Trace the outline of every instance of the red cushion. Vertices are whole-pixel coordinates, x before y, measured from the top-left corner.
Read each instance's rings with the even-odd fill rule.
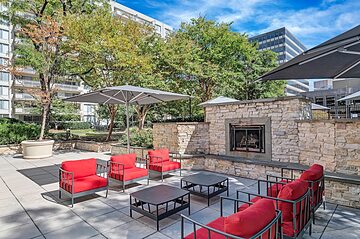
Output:
[[[279,194],[278,193],[278,198],[282,199],[291,200],[293,201],[300,198],[301,197],[307,192],[308,188],[308,183],[304,181],[300,180],[296,180],[294,181],[289,183],[283,186]],[[283,221],[291,221],[293,217],[293,205],[292,203],[284,202],[279,201],[278,205],[278,209],[282,211]],[[299,202],[296,206],[297,208],[296,213],[297,211],[297,216],[300,212],[300,204]]]
[[[310,181],[314,181],[320,179],[324,174],[323,166],[322,166],[318,164],[315,164],[301,174],[300,179]]]
[[[136,166],[136,154],[134,153],[132,154],[125,154],[121,155],[111,156],[110,160],[112,161],[110,162],[114,162],[123,164],[125,169],[132,168]],[[114,167],[116,167],[116,164],[114,164]]]
[[[272,199],[261,199],[256,202],[249,207],[245,210],[236,213],[229,216],[225,218],[224,223],[224,231],[230,234],[245,238],[249,238],[253,236],[260,231],[270,223],[276,216],[276,211]],[[262,238],[268,238],[268,233],[265,232]]]
[[[127,181],[132,180],[138,178],[144,177],[148,175],[148,173],[147,169],[135,167],[133,168],[125,169],[124,172],[124,176],[122,170],[118,171],[116,170],[112,170],[109,175],[110,177],[111,178],[116,179],[122,181]]]
[[[284,179],[280,181],[281,183],[276,183],[272,184],[272,186],[268,188],[267,192],[267,196],[276,197],[277,197],[280,191],[284,185],[285,184],[281,184],[283,183],[287,183],[287,180]]]
[[[180,166],[180,162],[168,161],[166,161],[161,164],[150,164],[148,169],[160,172],[165,172],[173,170],[180,169],[181,165]]]
[[[88,159],[76,160],[70,161],[66,161],[62,162],[61,167],[63,169],[67,171],[75,173],[74,174],[74,179],[80,178],[93,175],[96,175],[96,160],[95,158],[92,158]]]
[[[238,209],[238,211],[242,211],[249,207],[250,207],[250,205],[246,203],[242,204]],[[262,198],[258,196],[253,198],[249,201],[254,203],[260,200]]]
[[[74,193],[83,192],[83,191],[87,191],[98,188],[105,187],[107,186],[107,179],[99,176],[97,175],[91,175],[93,176],[88,176],[80,178],[74,179]],[[65,181],[67,182],[60,182],[61,188],[62,188],[71,193],[72,191],[71,187],[73,182],[69,181],[70,182]]]
[[[169,154],[169,150],[167,149],[159,149],[157,150],[150,150],[148,151],[148,155],[150,160],[150,164],[163,162],[165,161],[169,161],[170,159]]]
[[[216,229],[220,231],[224,231],[224,217],[220,217],[206,225],[210,227]],[[201,228],[196,231],[196,239],[208,239],[208,230],[204,229],[205,228]],[[211,232],[210,237],[212,239],[225,239],[227,238],[215,232]],[[185,239],[194,239],[194,232],[192,232],[192,233],[185,237]]]
[[[297,216],[297,220],[296,222],[297,226],[295,231],[294,229],[294,225],[292,221],[286,221],[282,223],[283,234],[287,236],[292,237],[296,236],[304,227],[302,224],[300,229],[300,223],[299,216]]]

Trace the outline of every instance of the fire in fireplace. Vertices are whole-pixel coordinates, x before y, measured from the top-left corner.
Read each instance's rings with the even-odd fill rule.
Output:
[[[243,151],[248,152],[265,153],[265,125],[245,125],[247,126],[242,125],[230,124],[230,151]]]

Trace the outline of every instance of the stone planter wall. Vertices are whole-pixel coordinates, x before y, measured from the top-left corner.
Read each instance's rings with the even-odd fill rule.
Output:
[[[314,163],[319,163],[325,166],[326,170],[331,172],[342,173],[360,176],[360,120],[324,120],[302,121],[298,121],[299,139],[299,148],[300,150],[299,163],[307,165],[310,165]]]
[[[116,142],[102,142],[84,141],[76,141],[75,146],[76,149],[88,151],[95,152],[104,152],[111,151],[111,145],[115,143]]]
[[[111,155],[115,155],[126,154],[128,153],[127,146],[125,145],[117,144],[113,144],[111,148]],[[137,147],[130,147],[130,152],[132,153],[134,153],[138,156],[136,157],[144,158],[146,157],[148,150],[147,148]]]
[[[168,148],[172,152],[176,152],[184,154],[205,154],[209,153],[209,124],[204,122],[175,122],[173,123],[155,123],[153,126],[153,142],[154,148]]]
[[[207,170],[220,173],[253,179],[266,179],[266,174],[276,175],[280,175],[281,167],[285,167],[287,165],[283,165],[274,163],[270,164],[264,163],[259,163],[255,164],[250,162],[232,160],[220,159],[219,156],[205,155],[200,157],[198,156],[183,160],[183,166],[188,169]],[[329,202],[352,207],[360,208],[360,185],[355,183],[337,181],[330,178],[326,178],[325,183],[326,188],[325,193],[326,201]]]

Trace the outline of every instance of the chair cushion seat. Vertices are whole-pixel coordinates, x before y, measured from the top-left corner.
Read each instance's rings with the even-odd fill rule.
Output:
[[[96,160],[95,158],[91,158],[89,159],[76,160],[70,161],[66,161],[62,162],[61,167],[62,169],[66,171],[73,172],[74,174],[74,179],[79,178],[85,177],[87,176],[96,175]]]
[[[110,161],[113,162],[123,164],[125,169],[131,168],[135,167],[136,161],[136,154],[134,153],[132,154],[125,154],[121,155],[111,156]],[[113,164],[113,167],[116,167],[116,164]]]
[[[118,171],[116,170],[112,170],[109,175],[110,178],[122,181],[127,181],[135,179],[144,177],[148,175],[148,173],[147,169],[136,167],[132,168],[129,168],[124,170],[124,174],[122,170]]]
[[[148,169],[160,172],[165,172],[174,170],[179,169],[180,169],[181,165],[180,162],[168,161],[167,161],[160,164],[150,164]]]
[[[93,175],[91,176],[90,176],[79,178],[74,179],[74,193],[77,193],[91,190],[107,186],[107,179],[99,176],[97,175]],[[72,183],[71,181],[67,183],[67,182],[62,181],[64,182],[60,182],[62,188],[71,193],[72,191]]]
[[[220,231],[224,231],[224,217],[219,217],[206,225],[210,227],[216,229]],[[196,231],[196,239],[208,239],[208,230],[203,228],[201,228]],[[226,239],[226,237],[214,232],[211,232],[210,237],[212,239]],[[192,233],[185,237],[185,239],[194,239],[195,237],[194,232],[192,232]],[[229,239],[231,239],[230,237]]]

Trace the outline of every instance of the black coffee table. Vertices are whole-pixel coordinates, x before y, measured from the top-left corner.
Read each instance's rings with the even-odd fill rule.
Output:
[[[159,221],[176,213],[187,208],[190,215],[190,194],[188,191],[184,190],[174,187],[166,185],[159,185],[153,187],[147,188],[130,194],[130,215],[132,218],[132,210],[133,210],[156,221],[157,225],[157,230],[159,230]]]
[[[216,175],[202,173],[198,173],[190,176],[184,177],[181,180],[181,188],[187,190],[192,194],[207,198],[208,206],[210,205],[210,198],[211,198],[226,191],[229,197],[229,181],[227,177],[220,176]]]

